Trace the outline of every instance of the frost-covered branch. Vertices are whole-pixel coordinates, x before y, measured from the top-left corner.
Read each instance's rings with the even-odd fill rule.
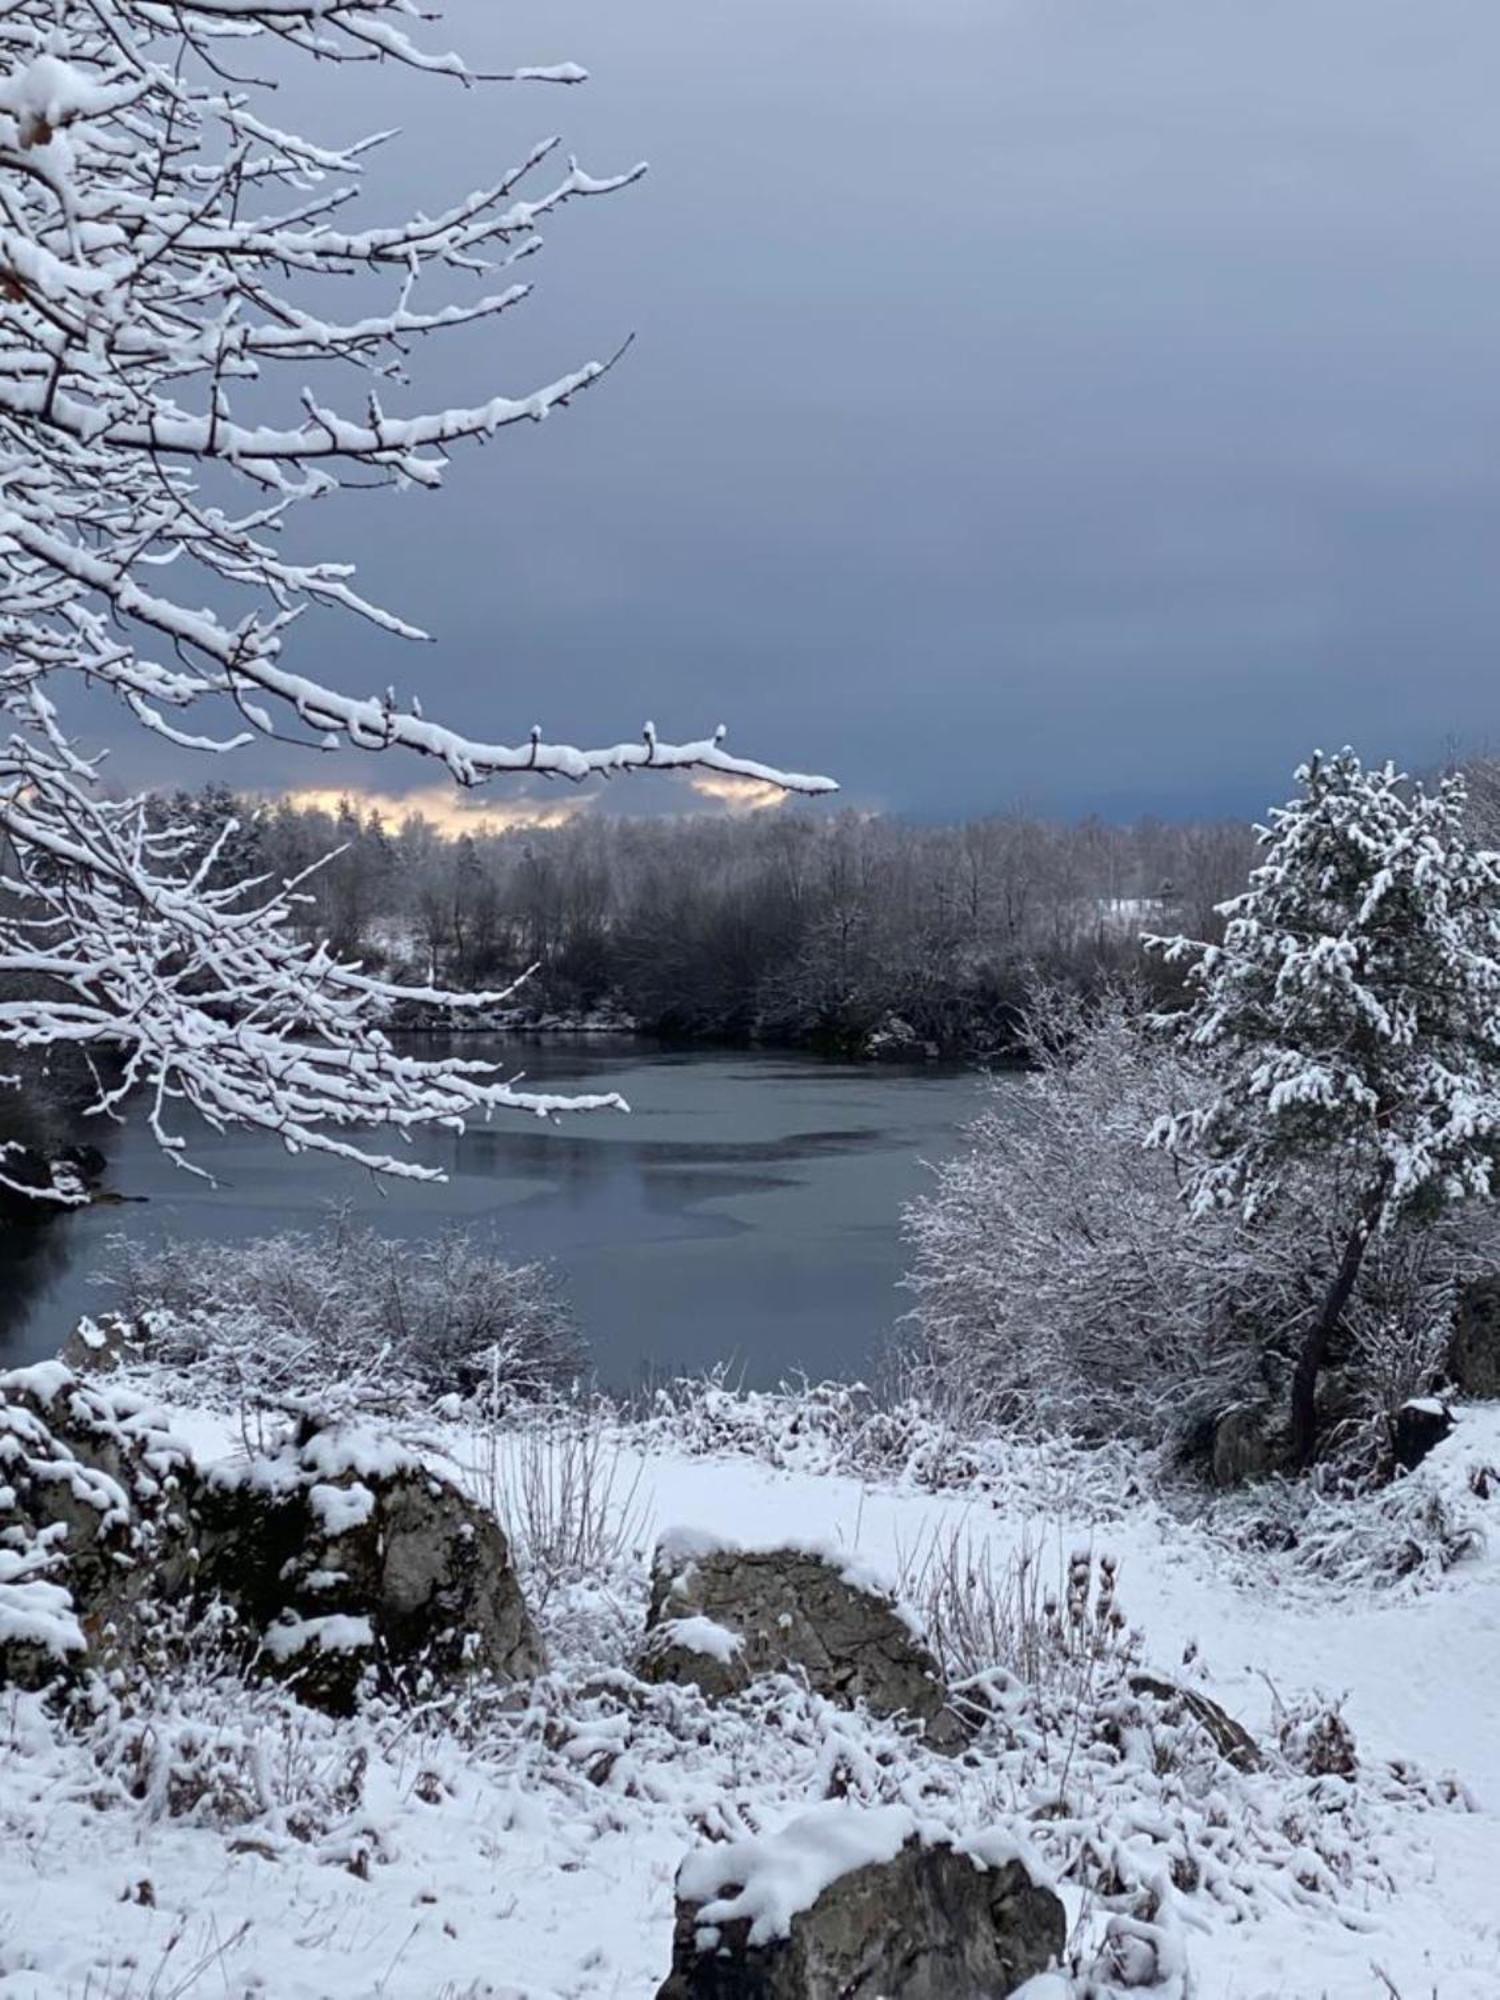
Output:
[[[497,1107],[560,1108],[511,1088],[474,1063],[419,1064],[394,1054],[377,1027],[388,990],[289,930],[295,885],[216,886],[212,864],[137,804],[100,801],[98,760],[75,745],[57,719],[68,682],[105,689],[135,722],[180,748],[223,753],[265,736],[435,759],[460,786],[523,773],[569,779],[691,767],[817,793],[830,781],[730,753],[723,734],[578,747],[522,728],[517,742],[431,720],[391,690],[351,693],[311,677],[293,656],[292,629],[308,607],[335,607],[412,640],[420,628],[361,593],[346,561],[292,559],[281,542],[291,510],[351,482],[426,489],[441,483],[453,447],[544,419],[599,381],[618,354],[458,409],[408,408],[408,359],[419,344],[514,311],[531,289],[515,271],[540,248],[537,223],[570,204],[624,189],[643,168],[596,178],[573,161],[557,171],[550,137],[448,206],[372,223],[351,221],[367,156],[385,135],[335,147],[267,119],[257,59],[382,60],[457,81],[581,82],[575,65],[483,72],[415,40],[426,17],[413,0],[17,0],[0,11],[0,698],[11,729],[0,750],[0,826],[10,848],[0,923],[0,985],[26,984],[0,1007],[0,1041],[110,1046],[124,1061],[124,1082],[101,1092],[101,1110],[144,1088],[161,1142],[180,1150],[169,1107],[179,1099],[215,1122],[249,1124],[392,1171],[414,1171],[360,1141],[357,1128],[448,1122]],[[343,287],[338,313],[325,311],[328,280]]]

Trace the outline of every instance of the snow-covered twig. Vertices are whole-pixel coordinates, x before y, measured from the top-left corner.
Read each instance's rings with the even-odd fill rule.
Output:
[[[618,192],[645,169],[594,177],[573,161],[554,172],[550,138],[447,207],[369,226],[345,221],[375,138],[338,146],[276,128],[259,110],[267,89],[247,68],[263,42],[330,65],[376,59],[460,81],[581,82],[576,65],[483,72],[410,38],[420,11],[401,0],[12,0],[0,26],[0,705],[11,732],[0,744],[0,1041],[113,1046],[124,1061],[124,1087],[100,1094],[101,1113],[141,1089],[160,1143],[182,1156],[174,1106],[186,1103],[214,1124],[248,1124],[386,1172],[424,1172],[356,1134],[369,1126],[397,1132],[509,1107],[549,1113],[616,1102],[524,1094],[476,1062],[421,1063],[395,1055],[376,1025],[389,991],[290,931],[293,884],[223,889],[180,830],[154,825],[141,802],[103,803],[99,759],[76,746],[58,717],[64,690],[81,681],[114,694],[131,720],[179,748],[222,753],[266,737],[430,758],[463,787],[517,774],[570,780],[690,767],[810,793],[832,789],[829,780],[732,754],[722,731],[669,743],[647,722],[638,741],[583,748],[522,730],[514,743],[433,721],[393,692],[352,694],[308,675],[291,658],[290,638],[303,611],[332,607],[405,639],[425,635],[360,592],[348,562],[293,558],[281,543],[292,509],[350,483],[429,488],[441,482],[452,447],[546,418],[602,379],[624,350],[464,408],[392,410],[414,345],[514,310],[531,289],[512,270],[540,247],[536,224],[571,203]],[[331,317],[317,310],[320,281],[354,277],[391,287],[370,309]],[[427,295],[472,278],[478,297]]]

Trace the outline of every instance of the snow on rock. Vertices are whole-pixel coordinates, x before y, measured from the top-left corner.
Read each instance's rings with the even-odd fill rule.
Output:
[[[147,1400],[131,1390],[103,1391],[54,1361],[0,1374],[0,1683],[39,1684],[65,1665],[79,1665],[100,1651],[129,1655],[139,1627],[149,1626],[148,1600],[180,1592],[190,1575],[192,1553],[188,1506],[193,1477],[188,1453]]]
[[[680,1528],[668,1532],[656,1548],[646,1642],[638,1666],[646,1680],[690,1683],[718,1699],[737,1691],[758,1675],[799,1672],[820,1694],[847,1704],[862,1701],[879,1714],[907,1713],[954,1748],[963,1737],[949,1710],[941,1667],[922,1637],[920,1623],[898,1600],[881,1572],[825,1538],[792,1537],[758,1549]],[[732,1649],[711,1649],[684,1641],[682,1633],[706,1625],[726,1632],[738,1642]]]
[[[75,1374],[91,1376],[112,1373],[123,1365],[141,1360],[145,1352],[141,1328],[123,1315],[110,1313],[97,1320],[88,1315],[82,1316],[61,1349],[59,1360]]]
[[[748,1923],[747,1941],[754,1946],[789,1935],[793,1917],[811,1908],[835,1880],[857,1869],[893,1860],[908,1840],[917,1836],[917,1821],[910,1809],[894,1806],[862,1810],[832,1802],[792,1822],[775,1835],[706,1846],[688,1858],[677,1875],[678,1895],[696,1907],[699,1949],[712,1949],[719,1941],[714,1927],[741,1921]]]
[[[0,1675],[7,1679],[32,1680],[49,1664],[59,1664],[84,1651],[86,1643],[69,1590],[46,1579],[46,1554],[38,1549],[25,1554],[12,1549],[0,1549]]]
[[[780,1532],[746,1540],[691,1527],[673,1526],[658,1537],[657,1568],[679,1566],[685,1572],[700,1560],[717,1556],[761,1556],[779,1553],[807,1557],[832,1569],[849,1588],[885,1599],[918,1640],[926,1635],[912,1608],[902,1603],[893,1570],[851,1551],[832,1536]]]
[[[369,1652],[374,1647],[374,1632],[369,1618],[332,1615],[301,1619],[286,1615],[263,1634],[261,1642],[268,1655],[284,1663],[309,1650],[327,1653],[348,1653]]]
[[[1410,1399],[1396,1411],[1392,1427],[1392,1449],[1396,1464],[1408,1472],[1415,1469],[1440,1444],[1450,1435],[1454,1427],[1454,1418],[1450,1409],[1437,1397]]]
[[[694,1616],[664,1621],[659,1630],[669,1638],[669,1642],[690,1652],[728,1664],[743,1650],[744,1642],[740,1635],[706,1617]]]
[[[531,1676],[543,1666],[543,1651],[517,1581],[507,1541],[492,1513],[468,1500],[443,1470],[371,1425],[304,1422],[266,1453],[213,1466],[203,1486],[201,1590],[233,1603],[260,1644],[260,1663],[288,1676],[302,1699],[337,1713],[353,1710],[372,1661],[385,1688],[413,1693],[466,1679],[477,1671],[511,1680]]]
[[[321,1482],[307,1488],[307,1501],[312,1514],[325,1534],[336,1537],[362,1525],[370,1519],[375,1509],[375,1495],[369,1487],[357,1481],[346,1486]]]
[[[943,2000],[956,1994],[1004,1993],[1061,1961],[1068,1927],[1063,1903],[1007,1837],[964,1844],[900,1804],[870,1807],[834,1800],[803,1814],[777,1832],[701,1847],[679,1869],[673,1968],[658,2000],[816,2000],[900,1993],[907,2000]]]

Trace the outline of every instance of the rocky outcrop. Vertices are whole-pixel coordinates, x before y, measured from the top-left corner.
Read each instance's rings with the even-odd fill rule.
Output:
[[[0,1685],[40,1686],[60,1674],[139,1659],[163,1630],[163,1609],[205,1608],[217,1599],[233,1611],[253,1665],[289,1680],[303,1699],[339,1713],[351,1709],[365,1680],[393,1691],[416,1692],[479,1671],[511,1680],[540,1670],[543,1652],[519,1588],[505,1536],[491,1514],[394,1442],[366,1428],[307,1425],[268,1455],[203,1475],[146,1400],[122,1383],[83,1379],[59,1360],[0,1376]],[[107,1359],[111,1349],[84,1342],[92,1360]]]
[[[908,1021],[893,1013],[888,1013],[865,1037],[862,1053],[870,1060],[908,1062],[937,1059],[940,1053],[937,1044],[921,1037]]]
[[[65,1668],[105,1664],[135,1652],[142,1628],[152,1624],[148,1604],[179,1598],[193,1573],[192,1497],[195,1481],[190,1456],[143,1397],[83,1381],[59,1361],[0,1374],[0,1681],[35,1687]]]
[[[862,1702],[877,1714],[907,1713],[922,1720],[935,1747],[957,1747],[963,1733],[948,1706],[942,1671],[914,1620],[885,1585],[844,1554],[812,1546],[748,1549],[680,1530],[662,1539],[655,1554],[646,1640],[637,1671],[648,1681],[695,1684],[713,1699],[733,1694],[764,1674],[800,1673],[816,1693],[847,1706]]]
[[[1481,1400],[1500,1399],[1500,1277],[1488,1277],[1470,1283],[1460,1291],[1446,1369],[1455,1389],[1463,1396]]]
[[[830,1803],[815,1809],[776,1835],[703,1848],[690,1855],[679,1872],[672,1968],[657,2000],[896,2000],[1001,2000],[1061,1958],[1066,1936],[1065,1907],[1011,1840],[999,1834],[964,1842],[920,1825],[906,1809]]]
[[[543,1650],[519,1587],[506,1538],[492,1514],[474,1505],[455,1485],[384,1435],[359,1425],[305,1426],[275,1453],[242,1466],[215,1469],[201,1492],[201,1592],[220,1595],[237,1608],[257,1642],[256,1663],[291,1682],[302,1699],[334,1712],[349,1713],[366,1683],[410,1694],[478,1671],[509,1680],[530,1677],[544,1666]]]

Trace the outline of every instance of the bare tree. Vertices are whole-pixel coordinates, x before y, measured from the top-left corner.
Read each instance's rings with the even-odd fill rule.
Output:
[[[642,170],[595,179],[545,141],[445,208],[367,225],[349,219],[369,141],[340,147],[276,128],[253,68],[265,53],[332,66],[373,58],[467,85],[481,80],[457,55],[424,51],[408,37],[418,0],[10,0],[0,12],[0,159],[0,697],[12,731],[0,752],[0,823],[9,845],[0,932],[0,978],[39,980],[44,996],[0,1000],[0,1040],[119,1049],[124,1067],[95,1107],[110,1112],[143,1087],[155,1136],[181,1158],[171,1107],[185,1102],[216,1124],[246,1124],[398,1174],[428,1171],[350,1135],[353,1126],[395,1131],[508,1106],[555,1112],[568,1102],[517,1092],[477,1061],[420,1062],[393,1052],[375,1024],[388,992],[295,924],[304,881],[221,882],[224,831],[205,853],[186,829],[100,795],[98,761],[67,734],[58,706],[80,681],[111,692],[134,722],[185,749],[220,753],[269,737],[425,757],[465,787],[524,772],[570,779],[701,765],[812,793],[829,782],[731,756],[719,730],[697,742],[663,743],[649,724],[638,742],[586,749],[523,732],[518,745],[475,740],[385,693],[351,694],[309,676],[288,642],[308,607],[332,607],[406,638],[418,628],[358,593],[348,562],[294,559],[281,544],[291,510],[349,483],[435,487],[453,446],[543,419],[597,382],[611,364],[592,360],[536,387],[463,408],[396,414],[408,354],[420,342],[512,312],[530,289],[515,273],[537,247],[536,222],[572,202],[617,191]],[[320,311],[324,280],[385,279],[389,294],[374,311],[339,318]],[[511,81],[575,83],[583,72],[567,67],[509,72]],[[433,295],[433,282],[479,279],[470,296]]]

